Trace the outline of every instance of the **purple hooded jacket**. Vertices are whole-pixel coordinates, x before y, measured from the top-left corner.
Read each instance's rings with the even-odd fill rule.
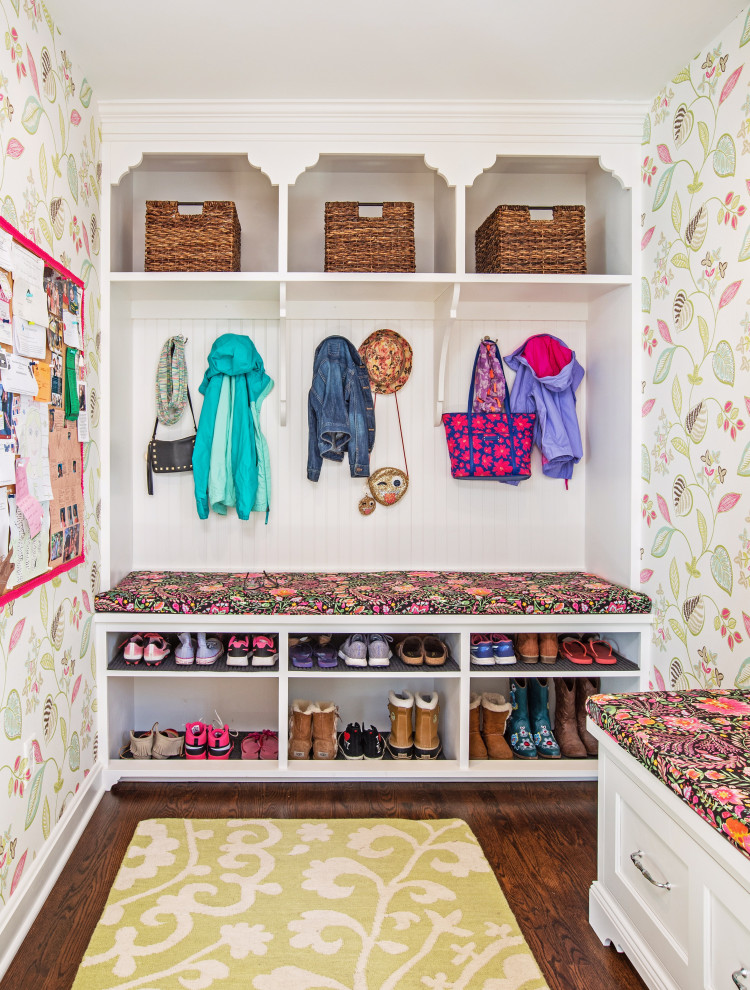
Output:
[[[542,453],[543,473],[550,477],[568,480],[572,477],[573,467],[582,457],[581,435],[577,419],[575,394],[584,376],[584,370],[576,359],[575,353],[556,337],[544,334],[531,337],[520,347],[504,359],[508,367],[516,372],[510,396],[510,407],[512,413],[537,413],[534,440]]]

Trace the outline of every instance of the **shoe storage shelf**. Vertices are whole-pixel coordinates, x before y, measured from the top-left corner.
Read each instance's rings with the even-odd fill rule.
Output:
[[[95,621],[98,681],[102,686],[99,702],[100,752],[108,787],[120,779],[338,779],[347,780],[380,779],[442,780],[585,779],[597,777],[597,760],[550,759],[501,761],[469,759],[469,704],[472,693],[493,692],[509,697],[510,677],[547,678],[552,686],[558,677],[600,677],[602,692],[634,691],[644,687],[643,648],[649,633],[648,615],[608,615],[544,617],[385,616],[354,618],[336,615],[312,618],[209,615],[179,616],[97,614]],[[437,693],[440,709],[438,730],[443,750],[438,760],[287,760],[289,712],[293,701],[333,702],[339,711],[339,730],[352,721],[374,726],[386,737],[389,730],[388,691]],[[160,728],[184,731],[186,721],[211,721],[215,714],[236,733],[270,729],[279,733],[279,761],[239,760],[239,736],[233,758],[227,761],[143,760],[122,759],[120,753],[131,729],[148,729],[158,720]],[[289,636],[332,634],[338,648],[343,637],[356,632],[382,633],[399,638],[407,634],[438,636],[447,646],[448,658],[444,666],[407,666],[394,655],[387,667],[349,667],[340,657],[334,669],[297,669],[290,658]],[[271,667],[229,667],[224,657],[213,665],[178,667],[172,657],[156,668],[123,663],[121,644],[136,632],[158,632],[176,642],[177,633],[188,631],[216,635],[271,635],[278,644],[278,661]],[[473,633],[546,631],[552,628],[559,634],[595,633],[615,643],[621,659],[613,666],[577,666],[568,662],[478,666],[471,661],[471,637]],[[554,720],[554,690],[550,689],[550,711]]]

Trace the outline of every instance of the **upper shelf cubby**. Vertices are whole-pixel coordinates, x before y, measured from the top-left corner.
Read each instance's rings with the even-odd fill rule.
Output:
[[[323,272],[325,255],[324,214],[326,201],[355,201],[361,203],[378,203],[393,201],[413,202],[415,219],[415,260],[417,273],[456,272],[456,225],[455,192],[437,172],[427,166],[423,157],[415,155],[383,155],[323,154],[315,165],[305,170],[289,189],[288,271],[293,272]]]
[[[585,205],[586,214],[587,274],[592,275],[630,275],[632,271],[632,238],[631,191],[624,189],[617,178],[603,169],[595,157],[498,156],[494,164],[477,177],[472,185],[466,188],[466,219],[465,244],[467,273],[475,273],[475,231],[500,204],[548,207],[563,205]]]
[[[125,174],[117,185],[112,187],[111,246],[111,271],[116,272],[144,272],[145,226],[146,202],[150,200],[167,200],[188,203],[215,200],[229,200],[235,202],[241,229],[241,270],[249,272],[276,272],[278,265],[278,190],[262,172],[249,163],[247,154],[171,154],[144,154],[140,163]]]

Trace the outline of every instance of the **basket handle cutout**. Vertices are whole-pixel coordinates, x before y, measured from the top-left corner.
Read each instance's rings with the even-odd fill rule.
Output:
[[[373,202],[360,202],[358,205],[358,216],[361,218],[383,218],[383,213],[384,203],[382,202],[377,203]]]
[[[204,202],[196,201],[177,202],[177,212],[182,215],[199,215],[203,213]],[[188,207],[191,209],[183,209],[183,207]]]

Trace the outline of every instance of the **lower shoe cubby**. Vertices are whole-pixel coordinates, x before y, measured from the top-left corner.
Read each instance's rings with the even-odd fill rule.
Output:
[[[352,633],[348,634],[290,633],[288,643],[288,667],[290,671],[314,673],[357,672],[429,676],[436,672],[459,672],[460,634],[442,632],[439,628],[435,631],[412,633],[400,631]]]
[[[116,762],[127,776],[189,776],[193,774],[220,775],[227,773],[227,764],[241,760],[244,768],[235,767],[235,773],[265,773],[278,766],[278,761],[242,760],[241,744],[246,733],[267,730],[279,732],[279,688],[277,675],[246,677],[217,672],[197,678],[180,678],[166,671],[148,671],[108,678],[107,714],[110,763]],[[130,730],[147,731],[158,721],[160,732],[171,728],[184,735],[186,723],[198,721],[210,723],[215,720],[229,727],[233,748],[228,760],[187,760],[182,757],[167,759],[132,759],[129,755],[121,756],[122,750],[130,742]]]
[[[459,753],[460,711],[460,686],[458,675],[395,677],[378,677],[364,678],[360,675],[339,675],[336,679],[316,678],[303,674],[288,678],[288,693],[290,713],[295,700],[322,707],[331,703],[337,708],[336,728],[338,733],[344,732],[350,723],[358,723],[366,729],[373,725],[387,741],[390,734],[389,692],[393,691],[402,703],[419,694],[426,698],[436,694],[439,708],[437,731],[442,746],[438,760],[394,759],[388,751],[383,760],[347,760],[339,747],[336,760],[330,761],[307,759],[289,760],[289,771],[293,773],[321,772],[327,765],[335,772],[348,769],[370,774],[387,763],[391,770],[401,767],[416,774],[439,762],[445,770],[445,761],[457,761]],[[415,726],[416,708],[416,704],[410,706],[411,725]]]

